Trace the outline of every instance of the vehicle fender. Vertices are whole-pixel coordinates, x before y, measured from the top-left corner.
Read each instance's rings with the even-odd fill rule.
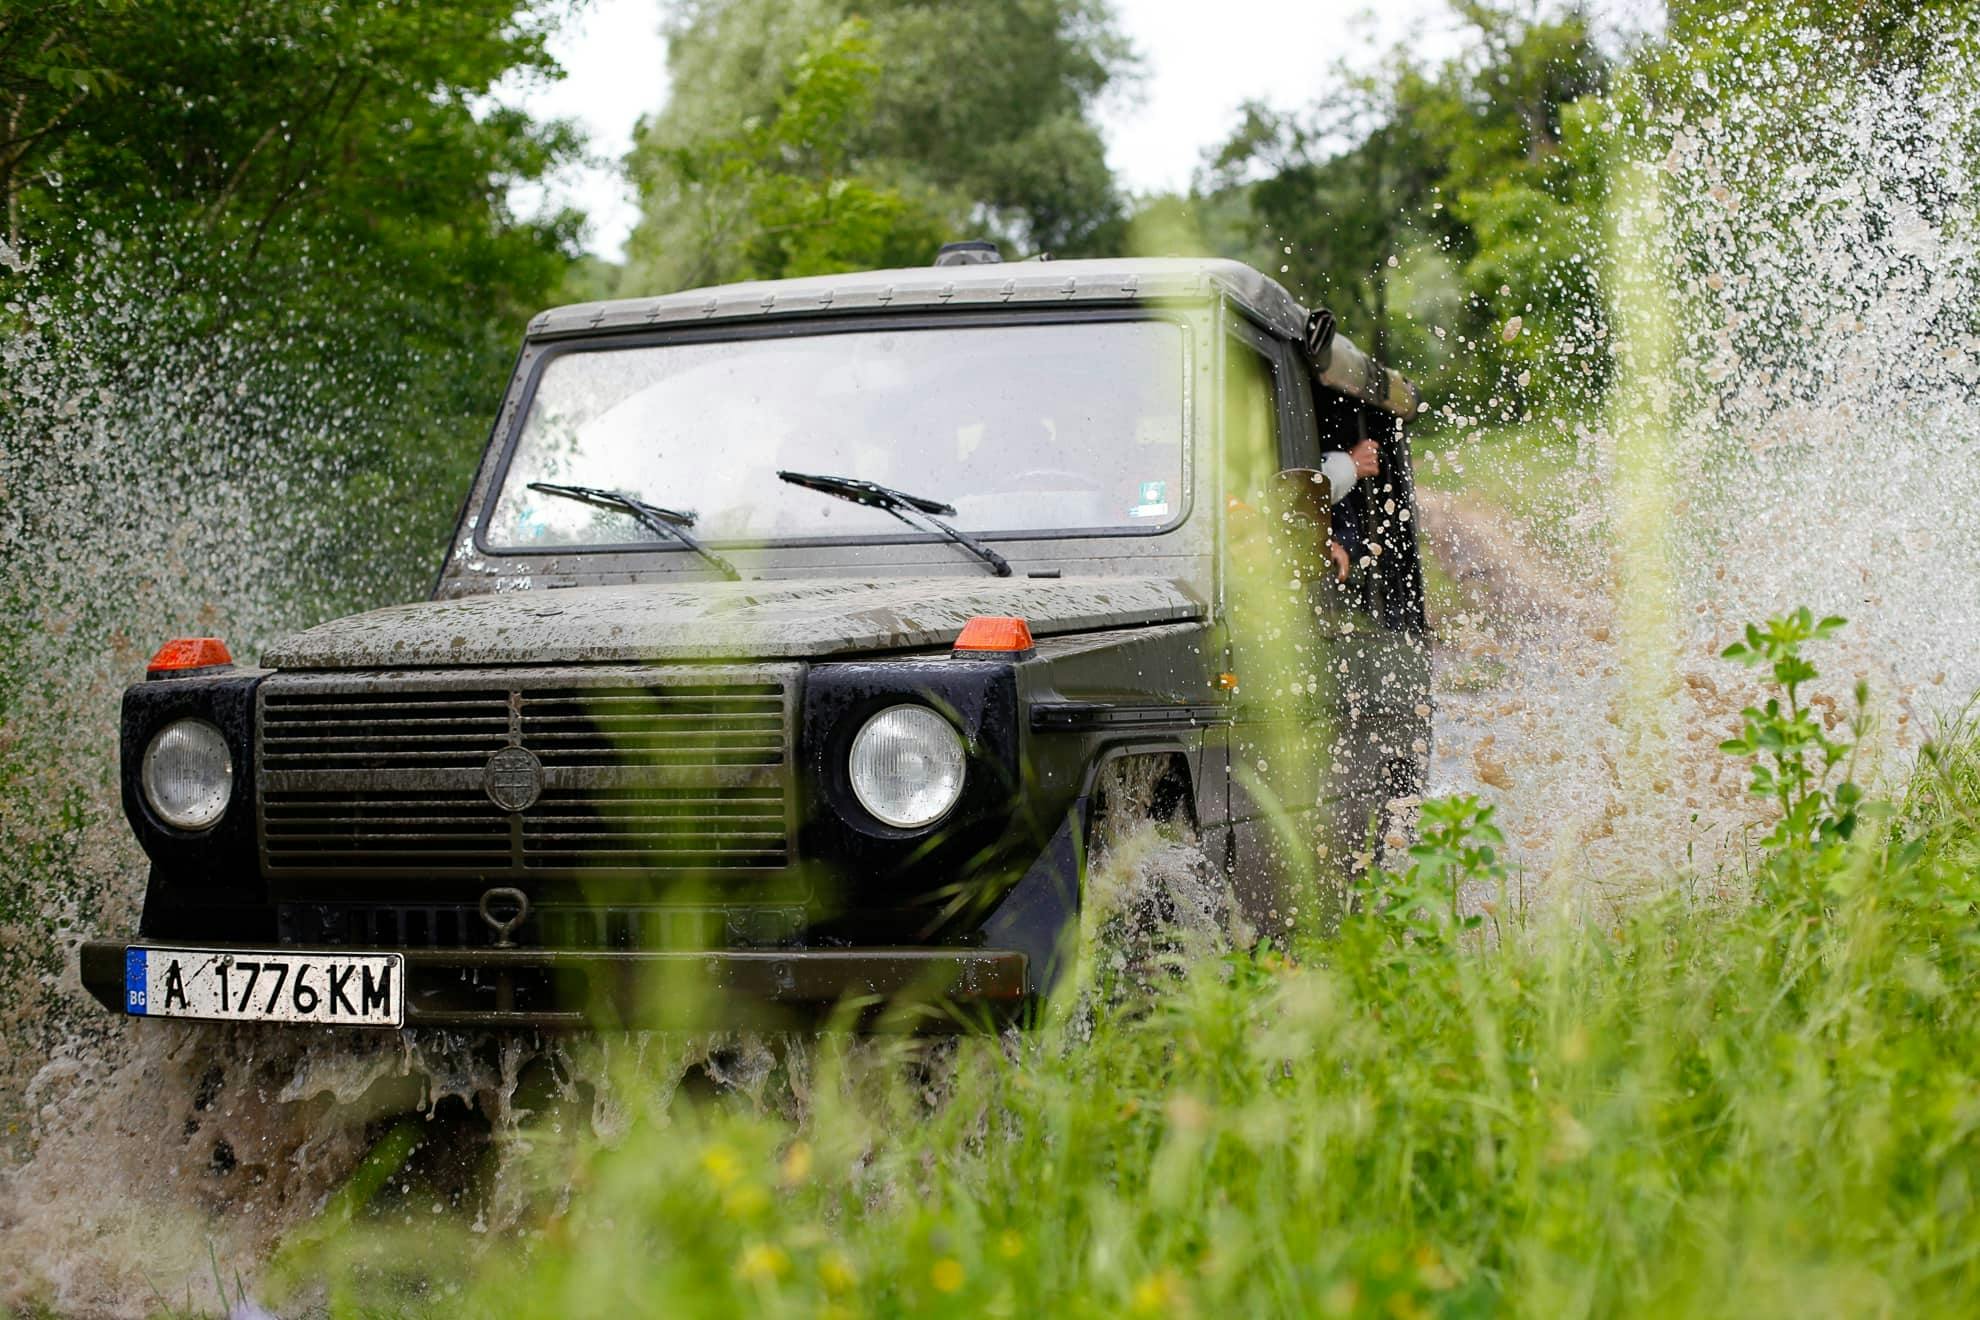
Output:
[[[1036,1001],[1048,996],[1074,962],[1077,951],[1089,804],[1089,799],[1083,795],[1070,805],[1044,850],[999,901],[980,929],[981,943],[986,948],[1016,950],[1026,955],[1026,996]]]

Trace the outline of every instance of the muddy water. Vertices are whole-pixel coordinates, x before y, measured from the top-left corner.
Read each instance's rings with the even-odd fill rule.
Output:
[[[1980,422],[1980,349],[1969,311],[1979,303],[1968,143],[1974,77],[1847,82],[1814,100],[1736,90],[1661,116],[1641,139],[1655,218],[1625,236],[1655,276],[1653,298],[1619,276],[1600,329],[1670,331],[1659,382],[1628,410],[1548,412],[1484,400],[1449,400],[1433,462],[1458,479],[1424,502],[1426,531],[1459,590],[1438,621],[1435,792],[1477,791],[1499,804],[1528,902],[1592,907],[1668,883],[1736,891],[1745,841],[1762,818],[1717,747],[1755,688],[1717,656],[1743,622],[1802,603],[1852,618],[1845,639],[1817,655],[1838,720],[1858,676],[1870,682],[1879,723],[1870,773],[1899,773],[1922,737],[1980,687]],[[499,1172],[524,1167],[530,1119],[547,1112],[608,1135],[629,1112],[600,1081],[616,1061],[539,1042],[432,1035],[306,1042],[278,1032],[122,1027],[79,999],[71,949],[82,932],[129,927],[140,863],[121,825],[111,775],[116,694],[155,637],[219,630],[248,650],[322,610],[287,593],[281,555],[237,549],[323,542],[302,501],[318,478],[301,437],[337,426],[310,390],[271,375],[250,344],[184,347],[110,262],[90,304],[10,307],[30,328],[0,342],[8,390],[0,428],[0,547],[6,559],[0,839],[17,874],[29,858],[34,889],[0,939],[0,1111],[8,1154],[0,1201],[0,1300],[41,1299],[74,1313],[142,1313],[166,1304],[215,1305],[237,1276],[251,1286],[273,1243],[316,1214],[395,1115],[409,1114],[469,1162],[493,1150],[498,1173],[463,1181],[462,1215],[496,1227],[523,1193]],[[781,1113],[802,1110],[807,1061],[804,1042],[656,1037],[605,1044],[660,1087],[708,1088]],[[1223,938],[1217,896],[1186,847],[1158,839],[1137,844],[1095,908],[1137,931],[1149,911],[1184,920],[1182,943]],[[1512,420],[1540,433],[1557,461],[1527,466],[1494,448],[1488,432]],[[1463,481],[1496,463],[1512,484],[1546,483],[1546,497],[1502,508]],[[1760,56],[1750,87],[1792,87],[1796,50]],[[1107,946],[1120,971],[1142,973],[1165,949],[1134,942]],[[1645,448],[1663,457],[1649,503],[1666,517],[1641,525]],[[123,367],[129,343],[164,345]],[[1574,369],[1574,344],[1546,371]]]
[[[199,277],[171,269],[141,269],[106,239],[78,281],[44,280],[25,256],[0,249],[6,331],[0,341],[0,879],[0,1303],[43,1297],[75,1312],[140,1311],[185,1301],[194,1261],[206,1261],[207,1282],[190,1294],[212,1298],[213,1259],[251,1272],[263,1234],[321,1199],[363,1135],[348,1082],[327,1088],[307,1112],[273,1100],[289,1084],[267,1040],[127,1031],[79,993],[73,949],[85,934],[133,928],[145,864],[123,823],[114,776],[119,695],[163,637],[219,633],[245,657],[328,603],[310,556],[339,530],[319,501],[337,486],[337,436],[390,408],[332,366],[296,368],[294,348],[269,337],[193,331]],[[276,1215],[238,1213],[251,1186],[256,1206],[278,1206]]]

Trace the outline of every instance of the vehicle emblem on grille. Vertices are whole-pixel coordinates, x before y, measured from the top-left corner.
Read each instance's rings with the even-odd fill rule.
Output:
[[[484,766],[484,792],[498,808],[511,812],[522,812],[535,803],[541,793],[543,776],[541,764],[535,755],[523,747],[511,746],[497,751]]]

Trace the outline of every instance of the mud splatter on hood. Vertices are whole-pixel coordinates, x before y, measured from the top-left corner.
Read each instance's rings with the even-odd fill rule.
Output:
[[[277,642],[260,659],[266,667],[289,669],[321,669],[807,657],[941,646],[952,642],[968,618],[981,614],[1022,616],[1037,636],[1204,617],[1204,605],[1179,583],[1161,578],[1108,576],[1046,580],[989,578],[825,579],[630,585],[520,592],[397,606],[328,622]]]

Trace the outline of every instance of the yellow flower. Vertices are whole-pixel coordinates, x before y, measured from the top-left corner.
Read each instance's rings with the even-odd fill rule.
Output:
[[[735,1151],[726,1145],[718,1143],[708,1147],[702,1154],[701,1165],[718,1187],[726,1187],[734,1183],[741,1175],[742,1169],[740,1160]]]
[[[938,1292],[952,1293],[960,1289],[964,1280],[964,1270],[962,1264],[954,1258],[945,1258],[936,1262],[931,1271],[931,1283]]]
[[[772,1282],[782,1277],[789,1269],[790,1261],[785,1252],[774,1244],[759,1243],[746,1248],[739,1257],[736,1266],[736,1274],[742,1281],[754,1283]]]
[[[830,1252],[819,1260],[819,1274],[821,1282],[828,1293],[839,1294],[849,1291],[856,1285],[857,1277],[850,1260],[841,1252]]]
[[[1430,1314],[1414,1297],[1407,1293],[1394,1293],[1389,1296],[1385,1304],[1385,1311],[1397,1320],[1424,1320]]]
[[[1006,1229],[998,1237],[998,1250],[1005,1259],[1016,1259],[1023,1253],[1023,1239],[1016,1230]]]
[[[1444,1291],[1455,1287],[1458,1281],[1454,1273],[1444,1264],[1435,1248],[1428,1245],[1418,1247],[1412,1255],[1419,1279],[1423,1286],[1433,1290]]]
[[[740,1220],[752,1219],[768,1207],[770,1198],[767,1192],[760,1186],[751,1183],[734,1186],[724,1194],[722,1201],[723,1213],[730,1218]]]
[[[1131,1309],[1134,1314],[1146,1316],[1173,1315],[1185,1312],[1188,1307],[1188,1298],[1183,1280],[1173,1268],[1165,1268],[1145,1278],[1134,1287],[1131,1297]]]

